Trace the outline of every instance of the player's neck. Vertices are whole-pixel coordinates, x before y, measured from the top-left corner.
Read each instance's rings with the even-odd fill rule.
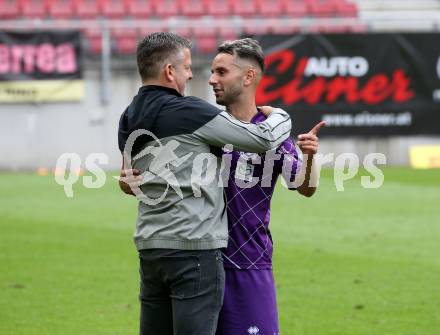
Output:
[[[250,122],[253,117],[257,114],[257,111],[255,101],[255,97],[243,97],[235,102],[230,104],[231,105],[226,106],[227,111],[235,117],[241,121]]]

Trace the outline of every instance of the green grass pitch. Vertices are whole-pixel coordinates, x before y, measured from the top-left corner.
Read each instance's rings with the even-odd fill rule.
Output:
[[[380,189],[362,189],[359,177],[346,183],[344,192],[337,192],[333,182],[333,171],[325,170],[318,193],[311,199],[304,198],[279,186],[274,197],[271,227],[275,245],[274,263],[280,318],[281,334],[290,335],[439,335],[440,328],[440,170],[417,171],[403,168],[386,168],[385,183]],[[111,335],[136,334],[138,330],[138,289],[137,256],[132,240],[137,202],[118,192],[117,181],[109,177],[103,189],[86,189],[79,183],[74,186],[75,197],[71,200],[65,197],[62,187],[55,183],[53,177],[3,173],[0,177],[0,335]]]

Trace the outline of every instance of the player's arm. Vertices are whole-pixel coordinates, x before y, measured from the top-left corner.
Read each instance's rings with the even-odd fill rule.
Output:
[[[298,138],[297,144],[303,154],[304,159],[297,176],[301,179],[299,180],[304,180],[302,184],[297,187],[297,191],[302,195],[307,197],[311,197],[315,192],[317,188],[320,175],[320,170],[315,162],[315,154],[317,153],[319,144],[317,135],[319,131],[325,124],[325,122],[320,122],[308,133],[299,135]]]
[[[317,184],[319,180],[319,171],[316,167],[316,164],[313,164],[314,160],[314,155],[308,155],[305,164],[302,165],[300,171],[297,173],[301,176],[304,176],[304,182],[299,186],[296,189],[300,194],[307,197],[311,197],[315,192],[317,188]]]
[[[277,148],[282,142],[288,138],[291,130],[291,124],[290,115],[281,109],[274,108],[266,120],[257,124],[240,121],[228,113],[224,111],[217,115],[211,120],[195,131],[194,135],[204,142],[211,145],[222,147],[227,144],[232,144],[235,150],[250,152],[265,152]]]

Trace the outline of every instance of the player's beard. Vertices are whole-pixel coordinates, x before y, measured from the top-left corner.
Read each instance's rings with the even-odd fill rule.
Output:
[[[241,95],[242,91],[242,87],[237,84],[235,85],[228,88],[228,89],[224,88],[223,90],[223,94],[220,96],[216,97],[216,103],[220,105],[227,106],[237,101],[238,97]]]

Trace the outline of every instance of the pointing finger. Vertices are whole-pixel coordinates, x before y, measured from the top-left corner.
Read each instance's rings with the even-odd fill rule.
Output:
[[[320,122],[312,128],[312,130],[308,133],[311,133],[315,135],[317,135],[320,130],[324,125],[325,127],[326,122],[324,121],[322,121]]]

